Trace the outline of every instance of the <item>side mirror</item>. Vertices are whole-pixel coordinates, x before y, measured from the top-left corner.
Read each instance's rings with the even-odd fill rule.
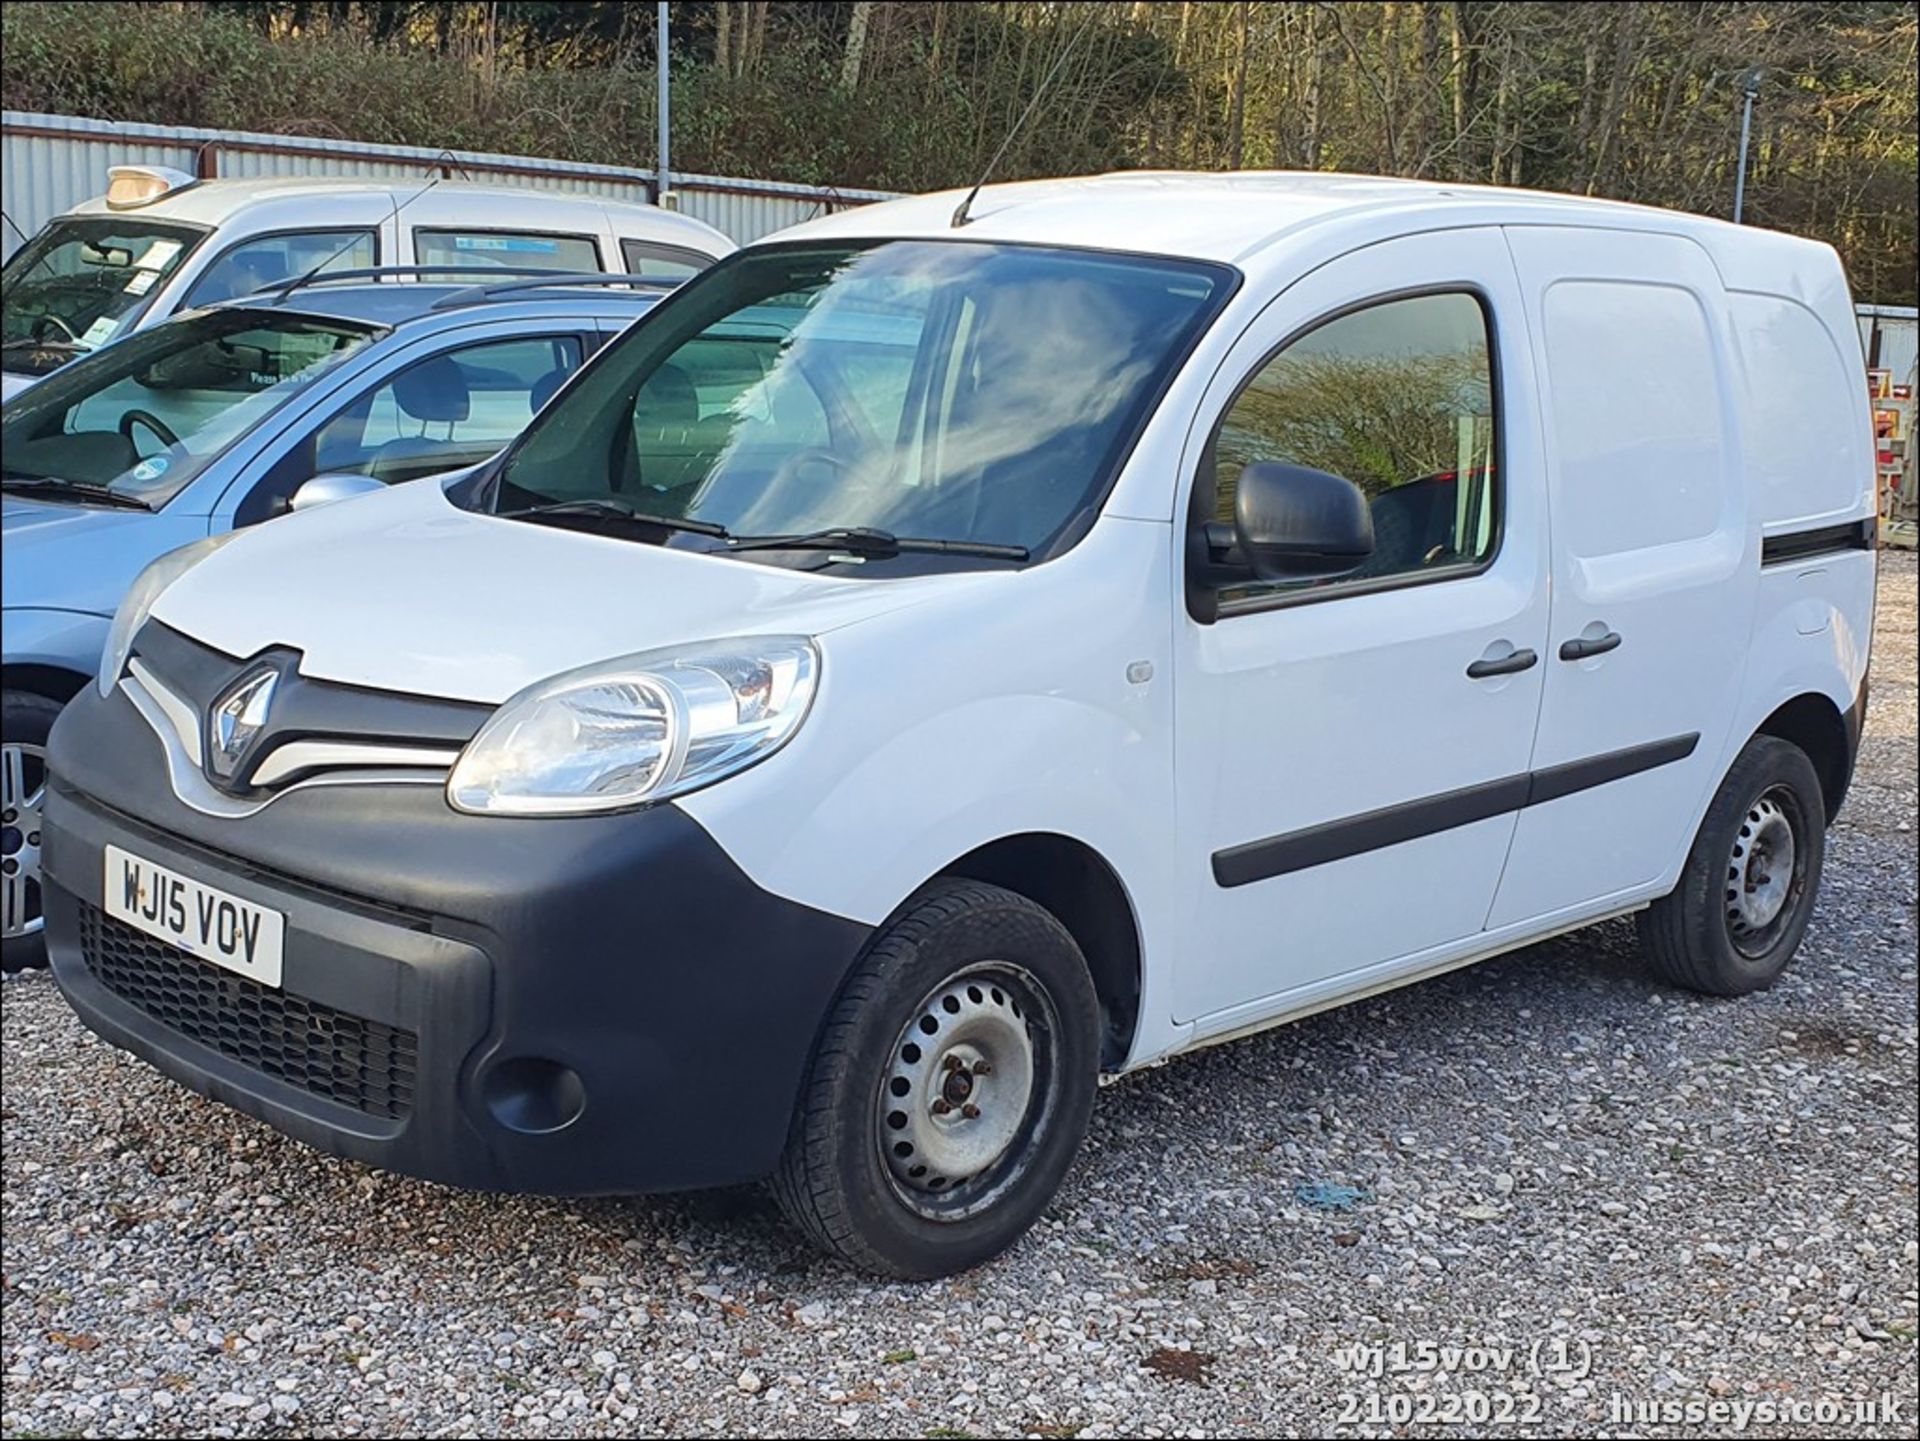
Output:
[[[1373,552],[1374,538],[1369,503],[1360,488],[1343,477],[1297,465],[1256,461],[1242,470],[1236,490],[1233,543],[1239,559],[1258,579],[1275,581],[1337,576],[1359,568]]]
[[[306,481],[292,494],[289,509],[296,512],[387,489],[385,483],[366,475],[351,473],[331,473],[317,476]]]

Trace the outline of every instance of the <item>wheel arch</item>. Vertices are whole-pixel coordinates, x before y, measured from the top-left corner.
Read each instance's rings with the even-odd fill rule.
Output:
[[[1830,824],[1837,815],[1848,791],[1853,773],[1860,717],[1848,718],[1828,695],[1820,692],[1803,692],[1775,708],[1754,732],[1793,743],[1807,755],[1820,779],[1826,820]]]
[[[1102,1010],[1102,1068],[1116,1071],[1131,1051],[1139,1025],[1143,979],[1143,954],[1138,913],[1116,870],[1096,849],[1079,840],[1053,832],[1027,832],[1002,837],[977,847],[944,866],[933,879],[962,878],[994,884],[1022,896],[1046,909],[1069,931],[1087,961]]]
[[[70,700],[89,684],[90,677],[78,671],[55,665],[25,662],[0,665],[0,689],[34,693],[63,704]]]

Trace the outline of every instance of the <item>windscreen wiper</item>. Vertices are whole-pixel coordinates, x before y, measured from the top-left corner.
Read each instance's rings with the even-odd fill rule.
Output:
[[[1022,562],[1031,558],[1028,547],[982,541],[898,536],[883,529],[864,527],[839,527],[797,534],[740,537],[730,540],[725,550],[731,552],[765,549],[834,549],[864,556],[887,557],[905,553],[971,556]]]
[[[9,475],[0,480],[0,489],[7,493],[45,496],[105,505],[118,508],[150,511],[154,508],[147,502],[127,494],[114,491],[106,486],[51,477],[35,477]]]
[[[624,501],[608,497],[592,497],[542,503],[510,510],[492,512],[496,517],[528,520],[607,519],[639,525],[697,534],[729,540],[729,532],[720,524],[681,517],[662,516],[642,511]]]

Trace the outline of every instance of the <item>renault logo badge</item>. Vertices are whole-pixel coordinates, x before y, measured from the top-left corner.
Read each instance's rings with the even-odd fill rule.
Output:
[[[244,676],[217,698],[209,712],[208,725],[208,755],[210,768],[216,779],[230,780],[243,756],[265,725],[280,675],[276,668],[263,668]]]

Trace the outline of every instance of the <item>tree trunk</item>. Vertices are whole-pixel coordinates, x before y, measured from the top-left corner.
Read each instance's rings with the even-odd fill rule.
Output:
[[[1382,173],[1397,175],[1403,173],[1399,121],[1399,97],[1402,75],[1400,32],[1402,6],[1394,0],[1387,0],[1380,6],[1380,39],[1383,75],[1380,90],[1384,119],[1385,164]],[[1352,60],[1357,67],[1364,63],[1356,52]]]
[[[1235,68],[1230,79],[1230,89],[1227,168],[1236,170],[1242,167],[1244,148],[1244,125],[1249,43],[1249,0],[1238,0],[1237,52]]]
[[[841,87],[849,92],[857,88],[870,19],[874,6],[871,0],[859,0],[852,8],[840,80]]]
[[[1576,11],[1587,24],[1583,47],[1583,79],[1575,131],[1575,148],[1583,156],[1589,154],[1594,126],[1594,110],[1597,93],[1600,14],[1603,8],[1596,5],[1589,9]]]
[[[1645,12],[1636,7],[1625,7],[1619,14],[1614,61],[1598,123],[1594,146],[1594,157],[1585,192],[1592,195],[1611,182],[1618,131],[1640,58],[1640,38]]]
[[[764,53],[766,25],[770,0],[748,0],[744,42],[741,48],[741,71],[743,75],[756,72]]]
[[[488,0],[484,35],[485,53],[485,73],[486,89],[490,100],[496,81],[498,0]]]
[[[1466,140],[1468,108],[1467,77],[1468,40],[1462,2],[1455,0],[1448,7],[1450,49],[1451,53],[1451,102],[1455,164],[1466,174]]]
[[[730,0],[718,0],[714,7],[716,31],[715,48],[715,65],[722,75],[733,75],[732,44],[732,12],[734,7]]]
[[[1304,169],[1316,172],[1320,167],[1321,138],[1323,41],[1320,26],[1320,9],[1314,4],[1307,11],[1308,49],[1307,66],[1301,101],[1302,123],[1302,157]]]
[[[1500,65],[1495,91],[1491,146],[1488,169],[1489,182],[1495,184],[1514,184],[1514,175],[1506,169],[1509,155],[1509,113],[1513,81],[1513,67],[1512,42],[1509,36]]]
[[[941,71],[944,33],[948,8],[944,5],[934,5],[932,15],[932,30],[927,60],[929,83],[936,81]]]
[[[1411,173],[1417,176],[1428,175],[1432,164],[1433,146],[1433,117],[1438,104],[1441,87],[1440,72],[1438,18],[1434,3],[1418,3],[1414,6],[1419,53],[1419,63],[1414,100],[1412,137],[1408,150]]]

